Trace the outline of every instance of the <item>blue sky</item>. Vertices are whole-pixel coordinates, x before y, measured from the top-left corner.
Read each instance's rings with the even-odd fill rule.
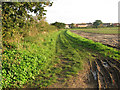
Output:
[[[101,20],[106,23],[108,22],[113,23],[118,22],[118,4],[119,0],[51,0],[54,2],[52,7],[48,7],[44,8],[47,10],[46,20],[48,23],[52,23],[58,21],[58,22],[62,22],[67,24],[74,23],[83,23],[94,22],[96,20]]]

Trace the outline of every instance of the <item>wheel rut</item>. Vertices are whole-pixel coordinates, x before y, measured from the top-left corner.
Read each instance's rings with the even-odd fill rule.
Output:
[[[107,59],[103,59],[97,58],[93,61],[92,61],[90,66],[91,68],[91,70],[90,70],[93,76],[95,81],[96,81],[97,85],[96,83],[96,88],[120,88],[120,73],[118,67],[114,65],[110,62],[108,61],[114,61],[111,59],[112,60]]]
[[[103,89],[110,88],[120,88],[120,63],[119,61],[112,58],[106,57],[102,57],[102,56],[97,54],[97,56],[93,56],[95,55],[91,56],[94,57],[94,61],[93,59],[92,61],[88,59],[84,65],[82,66],[84,66],[84,70],[82,70],[79,72],[78,72],[77,76],[72,76],[74,77],[68,78],[70,79],[66,81],[68,82],[60,82],[54,84],[48,87],[51,88],[105,88]],[[61,60],[61,63],[65,64],[66,59],[65,60]],[[70,37],[68,36],[66,35],[66,37]],[[62,84],[64,83],[64,85]],[[69,39],[70,41],[70,38]],[[76,45],[77,47],[77,44]]]

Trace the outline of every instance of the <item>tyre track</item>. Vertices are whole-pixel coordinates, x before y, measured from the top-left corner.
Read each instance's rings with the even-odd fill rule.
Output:
[[[95,57],[95,60],[92,61],[88,60],[88,63],[90,67],[90,69],[88,77],[89,82],[88,84],[92,83],[97,88],[120,88],[120,62],[118,60],[114,60],[113,58],[106,57],[106,58],[101,56],[101,55],[98,54],[97,56],[92,56]],[[82,47],[78,44],[80,43],[76,43],[75,42],[75,39],[77,38],[74,38],[65,32],[62,34],[60,34],[58,38],[59,38],[59,39],[56,44],[57,45],[59,41],[59,44],[63,44],[62,45],[62,46],[60,45],[60,48],[64,50],[63,46],[64,47],[67,48],[67,46],[68,46],[76,50],[77,53],[78,52],[80,51],[75,49],[77,48],[75,47],[79,46],[77,47]],[[64,61],[66,60],[62,61],[64,62],[63,64],[66,64],[69,62],[70,64],[69,60],[67,60],[68,62],[66,63]],[[75,46],[72,46],[72,43],[75,43],[75,44]],[[64,43],[69,43],[67,44]],[[84,46],[83,47],[84,49]],[[56,51],[57,53],[57,50]]]
[[[93,83],[96,83],[96,87],[99,88],[120,88],[120,63],[119,61],[112,58],[106,57],[108,58],[102,58],[98,56],[97,58],[96,56],[96,60],[92,61],[90,61],[90,64],[89,62],[91,68],[90,70],[93,77],[94,77],[94,81],[96,81]],[[74,40],[70,35],[66,35],[70,40],[74,41]]]

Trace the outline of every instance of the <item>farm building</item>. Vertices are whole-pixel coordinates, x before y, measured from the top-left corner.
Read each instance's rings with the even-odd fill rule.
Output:
[[[119,23],[113,23],[114,28],[115,27],[119,26]]]
[[[103,23],[104,28],[105,27],[108,27],[112,25],[112,23]]]
[[[85,23],[80,23],[82,24],[76,24],[76,27],[79,27],[77,28],[81,27],[85,27],[89,26]]]
[[[78,24],[74,24],[73,26],[77,28],[84,27],[93,26],[93,24],[91,23],[82,23]],[[72,24],[67,24],[66,23],[65,28],[71,28],[72,26]]]
[[[87,27],[92,27],[94,25],[91,23],[85,23],[89,26]]]
[[[72,24],[67,24],[66,23],[65,28],[70,28],[71,26],[70,25]]]

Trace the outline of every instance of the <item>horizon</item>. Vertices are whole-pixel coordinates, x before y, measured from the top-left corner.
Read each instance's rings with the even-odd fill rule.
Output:
[[[74,24],[79,24],[86,23],[84,24],[88,23],[92,23],[92,24],[96,21],[92,22],[87,22],[77,23],[72,23]],[[120,22],[103,22],[103,24],[106,23],[112,23],[112,24],[116,23],[120,23]],[[73,24],[71,23],[65,23],[66,24]],[[64,23],[64,22],[58,22],[60,23]],[[54,23],[59,21],[57,21],[53,22]],[[52,23],[48,23],[51,24],[52,24]],[[101,19],[101,21],[102,21],[102,20]]]

